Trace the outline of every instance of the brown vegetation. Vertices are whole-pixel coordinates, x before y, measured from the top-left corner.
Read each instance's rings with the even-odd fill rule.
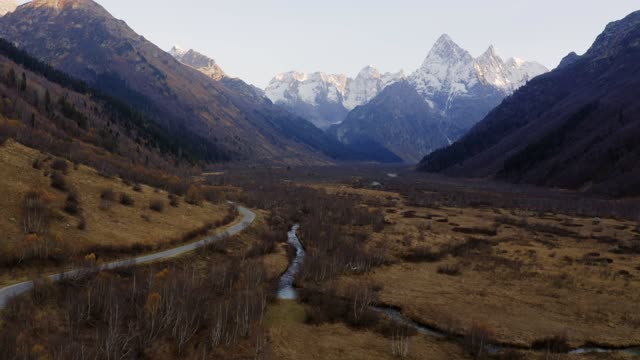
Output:
[[[125,269],[114,272],[102,272],[64,280],[58,285],[38,280],[31,295],[9,302],[3,317],[4,325],[0,330],[0,343],[7,358],[30,357],[36,345],[42,356],[58,359],[69,359],[89,357],[102,359],[129,358],[134,354],[154,358],[156,351],[167,348],[177,357],[219,353],[247,340],[255,341],[257,350],[263,348],[258,338],[267,303],[269,286],[261,262],[241,263],[240,257],[222,258],[204,268],[198,265],[168,266],[156,266],[140,269]],[[42,316],[64,320],[60,325],[52,322],[39,322],[34,320]],[[204,264],[207,255],[203,254],[200,262]]]
[[[24,195],[22,203],[22,221],[24,232],[24,234],[46,234],[51,220],[50,215],[49,203],[51,200],[50,196],[43,190],[37,189],[32,189]]]
[[[163,212],[164,210],[165,205],[164,201],[157,199],[156,200],[152,200],[149,205],[149,208],[154,211],[157,212]]]
[[[122,205],[131,207],[135,205],[135,201],[131,195],[124,193],[122,193],[121,192],[119,201]]]

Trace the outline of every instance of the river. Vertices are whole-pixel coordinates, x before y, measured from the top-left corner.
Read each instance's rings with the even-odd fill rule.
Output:
[[[297,292],[294,287],[295,277],[299,271],[305,256],[304,248],[297,235],[299,225],[295,224],[288,234],[288,244],[295,248],[296,252],[296,255],[289,266],[286,272],[281,276],[278,289],[278,299],[292,300],[297,299]]]

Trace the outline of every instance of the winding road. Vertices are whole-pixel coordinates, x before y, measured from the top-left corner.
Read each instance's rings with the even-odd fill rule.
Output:
[[[142,264],[160,260],[164,260],[187,253],[228,236],[236,235],[244,230],[254,221],[256,217],[255,213],[244,207],[238,206],[238,210],[242,217],[242,221],[232,226],[222,233],[211,236],[196,242],[187,244],[179,247],[135,258],[117,261],[99,266],[96,270],[107,270],[119,268],[127,266]],[[33,281],[27,281],[0,289],[0,309],[3,309],[7,303],[11,298],[33,289]],[[65,277],[72,277],[80,274],[86,271],[96,269],[76,269],[48,276],[52,281],[57,281]]]

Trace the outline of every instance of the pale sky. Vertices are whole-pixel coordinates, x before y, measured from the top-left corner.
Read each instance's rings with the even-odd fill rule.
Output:
[[[409,74],[417,69],[435,41],[441,34],[447,33],[461,46],[477,57],[492,43],[503,58],[514,56],[537,61],[552,69],[568,52],[584,53],[608,22],[619,19],[640,8],[638,0],[388,0],[101,0],[97,1],[114,15],[126,21],[134,30],[165,50],[176,44],[186,48],[193,48],[215,59],[227,73],[263,88],[275,74],[291,70],[311,72],[343,73],[354,77],[363,66],[371,64],[384,72],[402,70]]]

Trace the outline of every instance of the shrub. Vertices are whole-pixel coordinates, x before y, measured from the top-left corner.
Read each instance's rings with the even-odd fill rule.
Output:
[[[276,248],[277,238],[272,236],[268,236],[266,233],[259,237],[259,241],[253,243],[247,252],[245,257],[252,258],[257,257],[269,254],[274,252]]]
[[[536,341],[532,344],[532,348],[536,350],[543,351],[547,353],[565,353],[570,351],[571,349],[566,335],[558,335],[542,339]]]
[[[63,210],[67,213],[71,215],[76,215],[80,213],[79,198],[76,192],[72,190],[67,196]]]
[[[100,198],[103,200],[111,201],[115,201],[116,199],[116,193],[112,190],[114,189],[103,189],[101,193]]]
[[[493,333],[486,325],[475,323],[464,337],[464,346],[466,351],[473,356],[474,359],[485,359],[488,355],[488,351],[487,347],[492,343],[494,337]]]
[[[168,197],[170,206],[174,207],[175,208],[179,207],[179,197],[173,194],[169,194],[169,196]]]
[[[164,207],[165,205],[163,201],[158,199],[151,201],[149,207],[152,210],[159,213],[164,211]]]
[[[521,360],[525,359],[524,355],[520,352],[516,350],[504,350],[496,355],[495,358],[497,360]]]
[[[415,248],[408,254],[403,257],[406,261],[413,262],[436,262],[440,261],[443,257],[441,253],[433,251],[429,246],[420,246]]]
[[[65,178],[63,174],[57,171],[54,171],[51,175],[51,186],[54,188],[64,192],[68,191],[69,189],[68,185]]]
[[[227,210],[227,214],[225,216],[222,220],[220,226],[228,225],[229,224],[233,222],[239,215],[238,209],[234,206],[229,206]]]
[[[135,183],[132,188],[135,192],[141,192],[143,191],[142,187],[139,183]]]
[[[25,234],[43,234],[47,232],[50,221],[49,196],[43,190],[35,189],[26,193],[23,199],[22,208],[23,229]]]
[[[189,187],[189,188],[186,195],[185,196],[185,200],[188,204],[200,206],[202,204],[203,198],[202,194],[200,190],[197,186],[193,185]]]
[[[475,235],[496,236],[498,232],[496,227],[488,229],[486,228],[475,228],[459,227],[455,227],[452,231],[464,234]]]
[[[52,169],[58,171],[63,172],[64,174],[68,173],[69,166],[67,162],[66,161],[61,159],[57,159],[56,161],[55,159],[51,166]]]
[[[451,276],[459,276],[463,273],[461,273],[461,269],[459,265],[450,265],[446,264],[448,265],[443,265],[438,267],[437,271],[439,274]]]
[[[227,254],[229,248],[232,244],[233,240],[230,237],[226,236],[215,241],[211,241],[206,244],[203,248],[203,252],[207,253],[216,254]],[[189,239],[186,235],[184,239]],[[187,241],[189,240],[184,240]]]
[[[120,204],[131,207],[135,205],[135,200],[129,195],[125,193],[122,193],[120,196]]]
[[[79,222],[77,226],[78,230],[86,230],[87,226],[86,219],[85,217],[81,217]]]
[[[43,165],[41,160],[37,159],[33,161],[32,166],[34,169],[38,170],[42,169],[42,165]]]
[[[402,359],[408,358],[410,346],[410,338],[412,331],[415,332],[415,329],[409,327],[401,324],[397,324],[394,330],[393,329],[391,352],[394,357]]]
[[[104,210],[109,210],[112,206],[112,204],[116,201],[117,197],[116,193],[111,189],[109,188],[110,189],[106,189],[102,190],[100,197],[101,201],[99,207],[99,209]]]

